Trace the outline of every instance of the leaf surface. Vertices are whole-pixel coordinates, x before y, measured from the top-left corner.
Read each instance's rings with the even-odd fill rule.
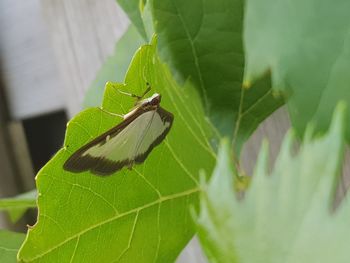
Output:
[[[19,249],[25,237],[25,235],[21,233],[17,233],[8,231],[0,230],[0,262],[5,263],[13,263],[17,262],[16,256]]]
[[[284,103],[280,100],[275,98],[272,94],[268,75],[249,90],[242,88],[243,73],[245,64],[242,35],[243,15],[243,0],[196,0],[192,1],[176,0],[152,0],[152,6],[155,29],[159,37],[159,50],[161,58],[170,65],[178,80],[184,80],[191,79],[201,96],[206,112],[221,134],[228,136],[236,142],[235,148],[239,148],[244,141],[256,128],[261,121]],[[244,109],[249,109],[250,116],[245,113]]]
[[[199,98],[192,86],[179,87],[173,80],[165,65],[159,62],[156,52],[156,44],[142,46],[135,55],[127,73],[124,84],[107,83],[102,109],[93,108],[83,111],[69,122],[64,146],[40,172],[37,177],[39,217],[35,227],[29,230],[26,241],[18,255],[22,262],[50,262],[54,261],[67,262],[139,262],[172,262],[190,239],[195,231],[187,208],[198,203],[198,170],[210,172],[215,163],[216,156],[209,142],[214,135],[211,126],[204,117]],[[119,123],[121,118],[106,112],[127,113],[135,102],[134,98],[119,93],[117,89],[141,95],[146,88],[146,81],[152,85],[152,91],[162,94],[162,107],[173,113],[175,117],[172,129],[162,144],[155,148],[145,162],[141,165],[134,166],[132,170],[124,169],[109,177],[101,177],[93,175],[88,172],[76,174],[62,170],[63,163],[74,151],[95,137]]]
[[[292,154],[293,138],[291,132],[286,138],[272,173],[268,172],[267,161],[267,143],[262,149],[250,187],[245,194],[243,200],[238,200],[234,188],[234,176],[238,175],[232,164],[228,144],[224,142],[219,152],[217,165],[209,184],[201,196],[200,207],[200,214],[198,219],[199,235],[203,247],[211,262],[259,262],[276,263],[285,262],[289,263],[300,262],[316,263],[337,262],[349,262],[348,245],[350,241],[350,230],[348,226],[350,214],[350,204],[345,200],[336,211],[332,211],[333,197],[341,168],[344,151],[345,110],[343,106],[339,106],[330,130],[327,135],[311,140],[309,130],[298,153]]]
[[[350,22],[349,18],[350,2],[346,0],[341,0],[336,2],[329,0],[294,1],[282,0],[270,0],[266,1],[254,0],[247,0],[244,39],[247,62],[245,81],[248,85],[267,71],[271,71],[273,86],[276,90],[281,90],[286,93],[289,99],[288,103],[289,111],[293,125],[301,136],[304,133],[307,123],[313,120],[317,130],[326,131],[330,123],[333,111],[339,100],[345,100],[349,105],[350,101],[349,83],[350,79],[349,69],[350,65]],[[348,129],[346,138],[350,139],[350,130]]]

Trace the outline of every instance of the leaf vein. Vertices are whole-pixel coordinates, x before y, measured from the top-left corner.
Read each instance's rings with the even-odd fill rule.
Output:
[[[181,113],[181,112],[174,101],[174,99],[168,90],[169,99],[170,98],[178,114],[182,120],[186,125],[186,126],[195,139],[199,144],[200,145],[213,157],[216,158],[216,157],[212,150],[205,145],[203,143],[200,139],[192,129],[184,117]],[[183,107],[186,108],[186,106]]]
[[[184,171],[196,185],[200,185],[199,184],[198,180],[195,177],[190,171],[188,171],[186,167],[179,158],[176,154],[172,147],[170,145],[166,139],[165,142],[165,143],[169,150],[173,156],[175,160],[180,166]]]
[[[77,239],[74,249],[74,250],[71,257],[70,263],[72,263],[76,253],[79,241],[80,241],[80,236],[78,236]]]
[[[197,52],[192,38],[183,18],[176,4],[176,1],[173,1],[174,6],[179,18],[182,25],[190,43],[194,61],[195,67],[196,68],[199,79],[200,85],[201,90],[202,90],[205,103],[205,106],[208,107],[208,100],[206,91],[204,87],[204,83],[200,67],[199,63],[198,58]]]
[[[134,167],[132,168],[147,184],[155,191],[159,198],[162,196],[158,189],[141,173],[136,169]]]
[[[160,203],[179,198],[185,197],[192,194],[198,193],[201,189],[196,187],[182,192],[166,196],[164,196],[154,201],[139,207],[132,209],[128,211],[111,217],[96,224],[92,225],[89,227],[75,234],[52,247],[40,254],[32,258],[29,262],[41,258],[47,254],[59,248],[68,242],[75,239],[76,237],[81,236],[86,233],[98,227],[109,223],[113,221],[136,212],[149,208]]]
[[[130,248],[131,247],[132,239],[134,235],[135,230],[138,219],[139,213],[139,211],[137,211],[135,217],[132,228],[131,229],[130,237],[129,238],[127,247],[125,248],[117,259],[118,260],[112,261],[112,263],[117,262],[125,255]]]
[[[96,196],[97,197],[101,200],[103,201],[111,207],[112,207],[116,214],[120,214],[119,213],[116,207],[104,197],[103,196],[92,189],[79,184],[70,182],[66,180],[60,179],[57,178],[48,174],[46,175],[57,181],[65,183],[70,185],[75,186],[79,188],[89,192]]]

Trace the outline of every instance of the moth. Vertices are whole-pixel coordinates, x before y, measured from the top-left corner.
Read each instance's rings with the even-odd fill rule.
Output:
[[[157,93],[150,97],[145,99],[141,99],[150,89],[149,87],[141,97],[131,95],[138,98],[134,108],[123,117],[123,121],[114,127],[100,135],[79,149],[70,156],[64,164],[63,168],[68,171],[77,173],[89,170],[92,174],[103,176],[110,175],[120,170],[124,167],[131,169],[134,164],[140,164],[144,162],[153,149],[163,141],[171,129],[174,118],[173,114],[160,107],[161,95]]]

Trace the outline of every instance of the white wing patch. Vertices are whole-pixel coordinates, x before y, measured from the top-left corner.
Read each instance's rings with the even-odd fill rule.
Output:
[[[106,137],[106,142],[103,144],[98,144],[86,150],[81,156],[89,156],[95,158],[103,158],[113,162],[123,161],[124,160],[137,161],[137,157],[146,153],[152,144],[171,124],[170,122],[163,122],[160,116],[155,109],[144,113],[139,116],[123,130],[114,137]]]

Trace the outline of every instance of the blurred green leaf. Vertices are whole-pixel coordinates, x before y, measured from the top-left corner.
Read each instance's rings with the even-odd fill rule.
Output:
[[[129,18],[140,34],[145,41],[149,41],[149,37],[147,35],[146,30],[143,19],[142,18],[142,10],[146,4],[146,0],[116,0],[119,4],[127,14]]]
[[[8,231],[0,230],[0,262],[3,263],[13,263],[17,262],[17,253],[19,249],[25,238],[25,235],[21,233],[17,233]]]
[[[131,60],[136,50],[143,44],[146,42],[141,38],[134,25],[130,25],[128,29],[124,34],[122,38],[117,42],[115,49],[114,54],[107,59],[97,74],[96,78],[92,83],[87,92],[84,99],[84,108],[91,107],[96,107],[101,105],[103,97],[104,88],[107,80],[109,81],[122,82],[126,73]]]
[[[350,22],[349,18],[350,0],[340,0],[335,2],[331,0],[290,1],[286,0],[270,0],[266,1],[254,0],[247,0],[245,23],[245,46],[247,62],[245,81],[248,85],[267,71],[272,71],[273,86],[277,90],[283,90],[289,97],[289,112],[294,126],[299,134],[303,133],[308,122],[313,120],[317,130],[326,131],[331,120],[332,113],[339,100],[344,100],[350,103],[350,76],[349,72],[350,64]],[[347,138],[350,139],[350,128],[347,133]]]
[[[148,37],[148,41],[153,36],[155,32],[153,23],[152,8],[151,9],[152,4],[152,0],[147,1],[145,0],[143,1],[145,2],[141,12],[141,16],[143,21],[144,28],[145,28],[146,34]]]
[[[34,208],[36,207],[36,203],[37,191],[33,190],[10,198],[4,198],[0,199],[0,211],[6,211],[9,213],[11,221],[15,222],[22,217],[22,216],[28,208]]]
[[[178,80],[184,80],[191,79],[201,96],[206,112],[221,134],[232,138],[238,151],[241,145],[257,127],[260,123],[283,103],[280,99],[275,99],[271,91],[269,76],[265,77],[249,90],[242,88],[243,75],[245,62],[242,38],[243,10],[244,0],[196,0],[192,1],[152,0],[152,7],[156,33],[159,37],[159,49],[161,58],[170,65]]]
[[[292,154],[294,140],[291,133],[287,136],[272,173],[268,172],[267,161],[268,150],[265,143],[260,154],[258,163],[250,186],[242,200],[238,200],[234,188],[236,172],[232,165],[229,146],[227,142],[223,143],[219,152],[217,165],[208,186],[202,186],[206,189],[201,196],[200,213],[198,220],[199,236],[203,247],[211,262],[267,262],[285,263],[306,262],[310,263],[349,262],[348,246],[350,241],[350,230],[349,226],[350,210],[350,203],[345,200],[336,211],[332,211],[333,199],[337,182],[340,174],[344,151],[345,109],[343,103],[337,109],[332,126],[327,135],[311,140],[311,130],[309,130],[298,153]]]
[[[135,55],[125,78],[125,84],[107,84],[103,103],[104,112],[99,108],[93,108],[83,111],[69,122],[64,146],[40,172],[37,177],[39,216],[38,221],[33,228],[29,230],[27,238],[19,254],[19,258],[25,262],[172,262],[194,234],[195,229],[188,211],[189,206],[197,206],[199,189],[198,182],[198,171],[203,170],[209,174],[214,167],[216,156],[209,141],[214,136],[212,128],[204,116],[199,97],[194,89],[188,84],[179,88],[172,78],[166,66],[159,62],[156,52],[156,44],[142,46]],[[137,94],[142,94],[146,88],[146,81],[152,85],[152,91],[162,94],[162,107],[173,113],[175,117],[173,127],[163,143],[154,149],[143,165],[134,166],[132,170],[124,169],[109,177],[100,177],[87,172],[76,174],[63,170],[62,165],[74,151],[95,137],[119,123],[122,119],[106,112],[125,113],[134,106],[135,100],[116,91],[117,88]]]

